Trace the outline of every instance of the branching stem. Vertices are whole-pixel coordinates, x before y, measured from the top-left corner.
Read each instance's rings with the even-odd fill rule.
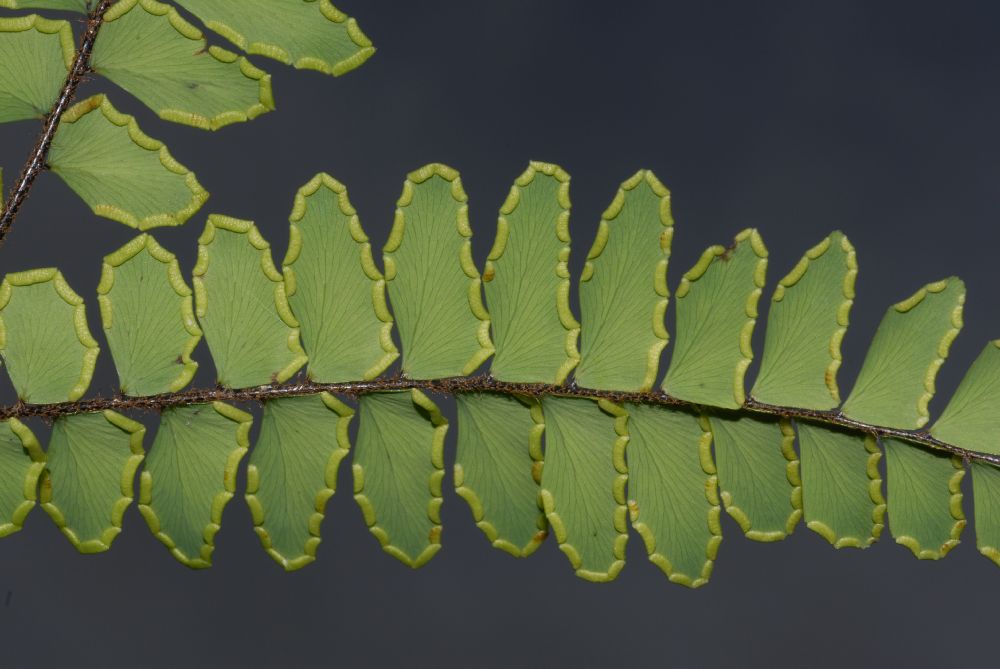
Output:
[[[571,385],[506,382],[482,375],[425,380],[417,380],[396,376],[364,381],[337,383],[320,383],[301,381],[238,389],[225,388],[199,389],[141,397],[118,396],[109,398],[98,397],[81,401],[50,404],[17,404],[0,408],[0,419],[35,417],[54,419],[62,416],[106,410],[125,411],[160,411],[172,407],[214,402],[260,402],[282,398],[317,394],[323,391],[353,397],[378,392],[418,389],[441,394],[484,393],[516,394],[538,398],[545,396],[577,397],[603,399],[618,403],[624,402],[668,406],[700,411],[701,407],[693,403],[670,396],[660,391],[627,392],[590,389]],[[838,410],[823,411],[766,404],[750,398],[742,406],[745,411],[825,424],[884,437],[896,438],[960,457],[964,462],[979,461],[1000,465],[1000,456],[968,450],[939,440],[922,430],[907,430],[865,423],[848,417]]]
[[[90,61],[95,41],[103,23],[105,14],[115,0],[101,0],[86,18],[86,27],[82,35],[71,66],[59,95],[51,110],[45,115],[42,131],[23,168],[19,178],[11,190],[0,214],[0,245],[2,245],[23,203],[27,198],[36,178],[47,166],[47,156],[61,118],[73,101],[78,87],[84,77],[90,70]]]

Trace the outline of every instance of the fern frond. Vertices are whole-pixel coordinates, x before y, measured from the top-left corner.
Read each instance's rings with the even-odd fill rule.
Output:
[[[965,288],[956,277],[929,284],[887,311],[842,410],[837,376],[858,266],[849,240],[836,231],[810,249],[773,291],[760,373],[748,397],[745,384],[767,264],[767,250],[758,230],[742,230],[731,245],[710,247],[676,290],[674,346],[661,388],[653,389],[666,342],[667,264],[674,227],[668,190],[647,170],[625,181],[602,220],[580,281],[582,319],[569,310],[569,176],[554,164],[530,163],[501,207],[496,239],[482,278],[471,257],[467,198],[456,170],[431,163],[407,177],[384,253],[385,274],[375,266],[370,243],[343,185],[322,173],[296,196],[283,274],[274,265],[269,245],[252,222],[212,215],[201,238],[192,294],[173,257],[145,233],[106,258],[98,292],[105,332],[121,379],[122,396],[82,400],[97,353],[78,298],[54,269],[10,274],[0,288],[0,350],[22,402],[0,410],[0,535],[16,531],[35,501],[40,475],[43,507],[81,552],[106,550],[119,530],[121,513],[132,498],[132,475],[143,456],[141,430],[122,414],[146,408],[162,412],[161,424],[140,476],[140,510],[156,536],[188,567],[209,567],[224,508],[235,493],[238,467],[249,447],[250,416],[233,404],[264,402],[262,429],[248,466],[246,498],[262,547],[288,571],[316,559],[325,505],[334,493],[338,467],[351,449],[347,426],[355,411],[336,396],[358,399],[359,428],[352,457],[354,497],[382,549],[411,567],[422,566],[441,549],[445,418],[426,390],[457,397],[458,445],[453,484],[491,545],[515,556],[529,556],[551,533],[578,576],[591,581],[611,581],[623,569],[630,522],[650,557],[671,581],[694,588],[708,582],[721,545],[723,508],[753,541],[777,541],[792,533],[800,520],[836,547],[866,547],[879,538],[888,514],[895,539],[920,559],[941,559],[959,542],[965,522],[960,481],[972,463],[979,551],[1000,563],[1000,343],[989,343],[936,423],[926,431],[935,377],[962,325]],[[220,379],[218,388],[183,390],[197,364],[190,357],[203,328]],[[47,460],[19,419],[33,414],[56,419]],[[395,326],[402,345],[402,374],[383,375],[397,354],[390,332]],[[495,352],[491,374],[475,372]],[[886,454],[888,486],[878,466]]]

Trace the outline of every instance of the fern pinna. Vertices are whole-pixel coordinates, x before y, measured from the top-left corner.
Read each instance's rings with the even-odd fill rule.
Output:
[[[767,263],[767,250],[757,230],[745,230],[728,246],[712,246],[684,276],[675,291],[676,326],[663,375],[659,363],[667,344],[668,264],[674,227],[668,190],[647,170],[625,181],[604,214],[579,282],[579,321],[570,306],[569,176],[555,165],[531,162],[500,209],[496,238],[482,275],[472,260],[467,199],[456,171],[431,164],[406,178],[380,268],[344,186],[325,174],[317,176],[296,195],[283,272],[274,267],[268,243],[251,222],[212,215],[199,241],[198,259],[190,285],[174,257],[146,232],[106,258],[98,291],[103,330],[121,381],[119,396],[84,400],[99,349],[85,319],[83,303],[54,268],[8,274],[0,289],[0,350],[20,402],[1,411],[0,534],[16,532],[37,501],[81,552],[106,551],[120,530],[138,469],[139,509],[155,536],[188,567],[208,567],[225,506],[236,492],[237,471],[248,452],[246,498],[263,548],[288,570],[306,565],[316,557],[324,508],[334,489],[339,465],[350,454],[355,500],[383,550],[416,568],[440,550],[446,420],[427,392],[451,393],[457,401],[457,453],[452,482],[491,544],[516,556],[528,556],[551,533],[580,578],[612,580],[623,567],[629,523],[643,539],[650,559],[674,582],[696,587],[708,581],[721,540],[720,513],[724,507],[752,540],[784,539],[801,520],[837,547],[867,547],[880,536],[887,512],[895,539],[921,558],[942,558],[958,541],[965,523],[960,483],[967,467],[974,471],[977,543],[982,554],[1000,563],[1000,418],[1000,343],[989,343],[939,418],[926,430],[935,376],[962,324],[963,284],[956,277],[934,282],[887,310],[852,390],[842,402],[836,378],[858,267],[847,237],[835,231],[811,249],[773,289],[759,373],[748,394],[745,380]],[[191,356],[203,336],[218,372],[219,388],[185,391],[198,364]],[[125,415],[140,410],[161,411],[160,426],[144,459],[144,427]],[[46,453],[22,420],[41,415],[55,421]],[[233,404],[260,401],[264,406],[259,439],[249,450],[251,417]],[[888,476],[884,489],[878,465],[884,452]],[[357,410],[358,429],[352,445],[348,428]]]

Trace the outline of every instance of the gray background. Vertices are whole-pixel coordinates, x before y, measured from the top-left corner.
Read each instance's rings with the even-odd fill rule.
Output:
[[[256,219],[280,261],[287,242],[287,216],[295,190],[321,169],[345,182],[376,249],[384,242],[404,174],[429,161],[445,162],[461,170],[470,199],[477,263],[491,245],[497,208],[529,158],[557,162],[572,174],[574,273],[578,272],[600,215],[620,182],[640,167],[650,167],[672,190],[677,227],[670,276],[672,286],[707,245],[727,240],[742,227],[758,226],[771,251],[771,283],[829,231],[842,228],[857,246],[861,269],[841,380],[848,389],[883,309],[928,281],[961,273],[969,287],[965,328],[939,378],[938,411],[986,340],[1000,333],[1000,320],[989,297],[1000,276],[995,260],[1000,51],[995,4],[894,2],[618,2],[424,0],[418,3],[350,0],[339,6],[356,17],[380,50],[363,68],[338,80],[254,59],[273,74],[279,111],[214,134],[163,123],[111,85],[93,82],[82,94],[111,88],[115,101],[197,173],[213,198],[187,226],[155,233],[190,271],[203,218],[210,211]],[[0,542],[0,660],[5,667],[76,662],[80,666],[197,666],[404,663],[415,666],[570,665],[785,666],[953,665],[996,657],[994,624],[1000,572],[975,550],[972,526],[959,547],[941,563],[918,562],[886,533],[872,549],[836,551],[803,526],[778,545],[749,543],[724,514],[724,540],[711,584],[694,592],[671,584],[646,560],[638,535],[628,542],[628,565],[614,584],[594,585],[578,580],[551,539],[531,559],[518,561],[488,547],[463,502],[445,487],[443,551],[416,573],[381,552],[351,498],[346,466],[329,510],[318,562],[288,576],[261,551],[240,498],[227,507],[212,570],[194,573],[174,562],[131,507],[112,552],[80,557],[39,509],[30,514],[25,531]],[[126,242],[135,232],[94,216],[51,174],[42,177],[0,255],[3,272],[57,264],[88,302],[92,329],[100,329],[94,294],[102,256]],[[34,139],[36,122],[0,126],[0,162],[13,177]],[[106,394],[115,388],[110,356],[103,354],[94,388]],[[198,384],[214,381],[203,343]],[[971,480],[966,478],[966,513],[971,514]]]

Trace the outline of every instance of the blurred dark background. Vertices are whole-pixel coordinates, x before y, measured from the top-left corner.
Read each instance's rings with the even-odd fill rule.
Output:
[[[844,229],[858,250],[861,273],[840,382],[848,390],[883,310],[928,281],[959,273],[969,285],[966,325],[938,379],[938,412],[985,341],[1000,334],[996,307],[997,185],[1000,180],[999,8],[993,3],[851,2],[581,2],[542,0],[404,2],[344,0],[336,4],[355,17],[380,50],[364,67],[337,80],[255,58],[272,76],[278,111],[213,134],[162,122],[127,95],[104,82],[88,83],[80,96],[104,90],[198,175],[213,197],[186,227],[155,232],[189,272],[207,212],[255,219],[281,261],[287,242],[287,218],[295,190],[321,169],[344,181],[376,250],[384,243],[404,174],[428,162],[446,162],[463,172],[480,267],[492,242],[497,209],[529,158],[556,162],[572,173],[573,272],[578,273],[599,218],[619,183],[641,167],[651,168],[672,191],[677,229],[670,272],[672,286],[707,245],[727,240],[742,227],[758,226],[771,251],[771,283],[831,229]],[[80,557],[39,508],[32,512],[24,531],[0,542],[0,663],[4,666],[299,666],[303,665],[530,666],[921,666],[987,663],[998,655],[993,634],[1000,570],[977,552],[971,522],[960,547],[939,563],[917,561],[888,534],[870,550],[836,550],[803,526],[778,545],[748,542],[724,513],[724,540],[711,583],[696,592],[669,583],[646,558],[638,535],[629,540],[627,567],[612,585],[579,581],[551,539],[529,560],[519,561],[489,547],[463,502],[445,486],[443,551],[416,573],[381,552],[350,496],[349,468],[343,466],[316,564],[288,576],[260,549],[240,495],[227,507],[212,569],[195,574],[172,560],[132,506],[111,552]],[[134,230],[96,217],[53,175],[42,177],[0,254],[2,272],[57,265],[88,302],[91,329],[100,331],[95,294],[102,257],[132,238]],[[0,159],[10,184],[35,139],[37,122],[0,126]],[[103,353],[93,390],[109,394],[116,385],[110,356]],[[198,384],[215,380],[202,343]],[[971,518],[971,478],[965,478],[966,512]],[[13,397],[4,374],[3,398]]]

